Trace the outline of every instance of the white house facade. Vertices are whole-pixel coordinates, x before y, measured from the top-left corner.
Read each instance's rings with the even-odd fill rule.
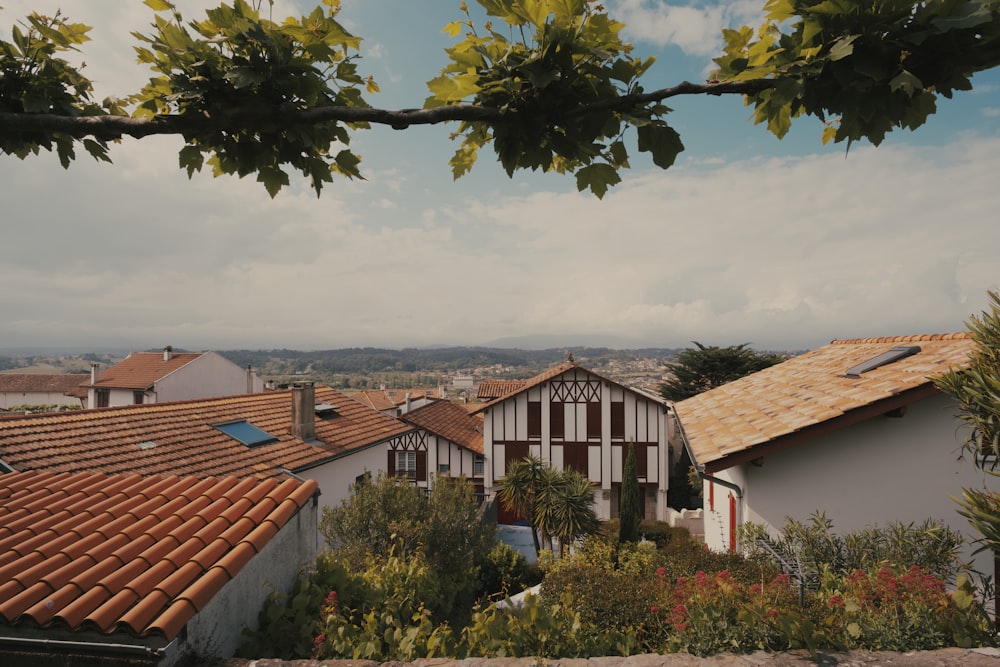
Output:
[[[595,510],[601,519],[616,518],[624,463],[628,446],[635,446],[639,482],[644,495],[643,518],[667,520],[667,492],[671,466],[668,445],[668,432],[672,425],[664,401],[606,379],[571,362],[567,362],[529,380],[515,392],[491,401],[482,409],[484,449],[488,463],[483,480],[488,493],[494,491],[496,482],[505,475],[511,462],[532,454],[558,469],[574,469],[588,478],[594,486]],[[501,522],[508,518],[501,511]]]
[[[899,522],[918,524],[931,518],[963,534],[970,543],[978,537],[956,510],[963,488],[998,488],[997,482],[962,455],[963,426],[957,418],[953,400],[935,390],[930,378],[966,363],[971,344],[963,334],[840,340],[674,405],[682,427],[676,432],[703,478],[705,541],[712,550],[740,550],[739,526],[747,522],[763,524],[776,534],[789,517],[806,523],[814,513],[822,512],[838,534]],[[992,557],[977,557],[974,564],[983,572],[992,572]],[[971,546],[964,554],[971,559]]]

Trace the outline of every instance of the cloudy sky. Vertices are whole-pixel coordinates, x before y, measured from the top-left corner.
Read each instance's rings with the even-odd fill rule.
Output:
[[[0,155],[0,313],[0,348],[27,346],[150,349],[166,346],[200,349],[509,344],[524,347],[586,345],[684,347],[694,340],[719,346],[748,342],[760,349],[808,349],[838,338],[957,331],[987,304],[986,291],[1000,287],[1000,70],[976,76],[973,91],[940,102],[938,114],[921,130],[892,133],[881,146],[821,146],[819,121],[803,118],[783,142],[752,124],[739,98],[674,98],[669,119],[687,146],[676,166],[665,172],[640,161],[602,201],[576,190],[573,178],[529,173],[509,179],[489,153],[483,153],[472,174],[454,182],[448,168],[450,127],[376,128],[354,136],[366,181],[335,181],[319,198],[298,178],[273,201],[253,179],[188,177],[176,167],[179,138],[128,139],[112,150],[113,165],[97,164],[84,155],[67,172],[48,153],[24,161]],[[373,107],[420,107],[452,41],[440,28],[459,17],[458,1],[345,0],[340,20],[363,39],[361,72],[373,75],[383,91],[368,98]],[[630,26],[625,36],[644,55],[657,55],[646,89],[702,80],[719,48],[720,27],[758,21],[763,1],[667,3],[656,0],[606,0],[609,13]],[[95,26],[83,55],[98,98],[136,91],[150,74],[135,64],[130,31],[145,29],[152,13],[137,0],[2,0],[0,32],[33,9],[52,14],[60,5],[71,18]],[[310,2],[278,0],[273,18],[307,12]],[[215,3],[187,0],[178,3],[187,19]]]

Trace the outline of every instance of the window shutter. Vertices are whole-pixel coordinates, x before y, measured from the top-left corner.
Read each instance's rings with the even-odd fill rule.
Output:
[[[561,402],[552,402],[550,405],[550,438],[564,438],[565,434],[565,404]]]
[[[527,434],[529,438],[540,438],[542,433],[541,401],[529,401],[527,404]]]
[[[427,481],[427,451],[416,451],[416,480],[421,481]]]
[[[591,402],[586,404],[586,415],[587,435],[588,439],[593,438],[601,438],[601,433],[602,418],[601,411],[601,403],[597,402]]]
[[[611,410],[610,414],[611,420],[611,438],[624,439],[625,435],[625,402],[618,402],[612,402],[610,405]]]
[[[388,450],[388,454],[387,473],[390,478],[396,475],[396,452],[392,450]]]

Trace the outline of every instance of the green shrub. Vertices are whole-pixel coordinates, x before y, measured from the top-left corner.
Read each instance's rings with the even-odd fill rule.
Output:
[[[750,523],[741,527],[741,541],[749,557],[766,554],[757,541],[765,542],[787,562],[794,563],[800,560],[815,571],[821,566],[828,566],[835,574],[846,575],[856,570],[874,571],[884,566],[899,568],[920,567],[950,582],[964,568],[958,555],[964,538],[939,521],[927,520],[920,524],[894,522],[885,527],[873,527],[841,535],[834,532],[833,524],[822,512],[816,512],[805,523],[788,518],[778,538],[769,534],[763,525]]]
[[[928,650],[951,646],[967,646],[989,644],[993,642],[992,625],[984,608],[975,602],[975,596],[968,579],[962,576],[954,593],[949,593],[943,580],[925,569],[913,566],[905,570],[894,570],[885,566],[869,573],[857,570],[843,577],[825,577],[824,586],[818,595],[825,601],[829,611],[823,621],[828,635],[846,648],[894,651]]]
[[[445,624],[435,627],[431,619],[433,606],[441,603],[440,577],[433,573],[419,554],[404,558],[391,554],[386,558],[369,557],[366,569],[355,575],[351,593],[346,595],[335,589],[330,591],[324,601],[320,626],[312,645],[312,657],[323,658],[411,661],[420,658],[454,654],[455,649],[450,628]]]
[[[513,595],[541,582],[543,574],[539,568],[528,564],[524,556],[511,546],[503,543],[497,543],[487,555],[480,568],[480,585],[479,598],[486,599]]]
[[[578,613],[581,605],[573,600],[571,595],[564,595],[559,599],[546,601],[529,593],[521,607],[511,609],[492,606],[472,614],[472,622],[462,633],[462,649],[457,657],[526,657],[549,658],[580,658],[630,654],[632,645],[627,633],[595,627]]]

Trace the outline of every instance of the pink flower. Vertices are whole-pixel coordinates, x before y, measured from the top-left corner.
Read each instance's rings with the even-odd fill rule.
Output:
[[[665,576],[665,568],[661,566],[656,569],[656,574],[661,577]]]
[[[653,605],[651,608],[651,612],[655,613],[659,611],[659,607],[657,605]]]

